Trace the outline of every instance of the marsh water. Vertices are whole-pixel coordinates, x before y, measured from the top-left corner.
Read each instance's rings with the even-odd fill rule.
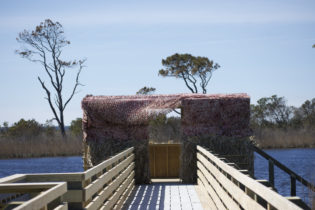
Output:
[[[38,158],[16,159],[6,159],[0,160],[0,178],[14,174],[21,173],[19,174],[28,173],[50,173],[73,172],[79,172],[83,171],[82,156],[75,156],[73,157],[52,157]],[[264,150],[270,155],[275,158],[298,174],[315,184],[315,149],[306,149],[280,149]],[[286,196],[290,196],[290,177],[285,173],[275,166],[275,186],[279,193]],[[258,179],[268,179],[268,162],[259,155],[255,155],[255,177]],[[304,187],[297,181],[297,195],[304,199],[308,200],[310,196],[308,189]]]
[[[48,157],[36,158],[14,159],[4,159],[0,160],[0,178],[11,175],[15,174],[38,173],[52,173],[75,172],[79,172],[83,171],[83,164],[81,156],[74,156],[70,157]]]
[[[297,149],[278,149],[264,150],[264,151],[301,176],[307,180],[315,184],[315,148],[299,148]],[[290,176],[277,167],[275,165],[274,170],[275,186],[280,194],[286,196],[290,196]],[[264,179],[268,180],[269,175],[268,172],[268,161],[259,155],[255,154],[255,179]],[[310,197],[313,196],[308,189],[297,181],[296,186],[297,195],[307,202],[308,202]]]

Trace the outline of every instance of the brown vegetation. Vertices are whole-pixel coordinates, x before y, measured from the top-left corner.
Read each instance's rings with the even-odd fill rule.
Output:
[[[289,129],[287,130],[271,128],[267,128],[259,130],[254,130],[255,140],[259,147],[264,149],[273,148],[300,148],[315,147],[315,132],[314,130],[304,129]]]
[[[47,121],[44,125],[37,122],[34,119],[30,120],[26,120],[22,119],[15,123],[9,127],[7,123],[3,123],[3,126],[0,126],[0,158],[23,158],[32,157],[55,156],[65,156],[82,155],[82,131],[81,126],[82,122],[80,118],[72,121],[68,131],[67,132],[67,139],[51,124],[51,121]]]
[[[24,158],[33,157],[54,156],[67,156],[82,155],[82,139],[74,136],[69,136],[65,139],[58,135],[50,138],[43,135],[44,136],[39,136],[35,138],[27,139],[13,139],[1,137],[0,140],[0,158]]]

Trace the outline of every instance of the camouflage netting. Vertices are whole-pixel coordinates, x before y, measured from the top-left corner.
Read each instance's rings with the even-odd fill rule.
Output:
[[[252,143],[249,137],[238,137],[216,136],[218,135],[210,136],[200,136],[196,137],[186,138],[183,142],[181,157],[182,161],[181,172],[181,177],[184,183],[196,183],[197,179],[197,174],[192,172],[197,172],[196,144],[208,149],[216,155],[221,158],[225,158],[227,162],[231,163],[235,163],[238,169],[245,169],[249,171],[249,175],[254,176],[254,155],[250,145]]]
[[[84,161],[85,168],[91,167],[96,164],[130,146],[134,146],[136,151],[136,183],[146,183],[150,182],[150,178],[148,156],[148,140],[149,136],[148,127],[150,120],[161,113],[165,114],[176,108],[181,108],[182,116],[181,122],[182,132],[181,179],[188,184],[196,181],[196,173],[192,173],[192,168],[196,168],[196,143],[209,147],[215,152],[219,154],[248,154],[247,143],[251,132],[249,128],[250,106],[250,100],[248,95],[244,94],[219,94],[215,95],[201,94],[175,94],[173,95],[146,95],[123,96],[87,96],[82,100],[83,118],[83,127],[85,148]],[[235,161],[243,164],[243,168],[252,169],[252,155],[250,152],[246,160]]]

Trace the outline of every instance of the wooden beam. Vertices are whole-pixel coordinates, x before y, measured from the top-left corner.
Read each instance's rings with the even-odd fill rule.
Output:
[[[67,185],[64,181],[63,183],[59,183],[55,186],[43,192],[37,196],[33,198],[19,206],[14,209],[17,210],[27,210],[40,209],[47,206],[50,202],[54,201],[56,198],[60,197],[67,192]]]
[[[77,173],[47,173],[31,174],[27,174],[26,177],[26,181],[29,182],[52,182],[65,181],[69,182],[70,181],[82,181],[84,178],[84,172],[81,172]]]
[[[131,181],[119,199],[116,203],[113,209],[122,209],[122,207],[126,199],[127,198],[134,187],[135,185],[135,181],[132,177]]]
[[[83,190],[83,200],[86,201],[89,199],[103,187],[103,185],[112,180],[113,177],[118,175],[123,169],[129,165],[131,164],[134,159],[134,154],[128,157],[128,158],[121,162],[113,168],[101,176],[86,187]]]
[[[54,183],[46,182],[44,183],[14,183],[4,184],[0,184],[0,193],[19,193],[36,192],[40,192],[49,189],[61,183]]]
[[[269,182],[272,188],[273,186],[274,188],[274,164],[271,159],[270,161],[269,159],[268,163],[269,169]]]
[[[16,174],[2,178],[0,178],[0,184],[3,183],[3,184],[6,183],[12,183],[20,181],[25,179],[26,178],[26,174]]]
[[[301,209],[296,205],[286,199],[279,194],[267,188],[263,185],[257,182],[253,179],[241,173],[236,169],[230,166],[229,166],[212,154],[203,148],[199,146],[197,146],[197,151],[199,151],[197,154],[199,160],[199,157],[203,157],[203,159],[206,159],[202,156],[205,156],[215,163],[220,168],[242,184],[247,187],[255,193],[265,200],[272,206],[279,209],[287,209],[285,210],[294,209]],[[235,195],[234,192],[233,195]]]
[[[203,174],[202,174],[200,170],[198,170],[197,174],[199,179],[200,179],[205,189],[208,193],[209,195],[212,199],[213,200],[216,207],[221,210],[226,209],[227,209],[220,198],[220,197],[213,188],[207,181]]]
[[[59,205],[55,208],[53,209],[56,210],[68,210],[68,204],[69,203],[65,202]]]
[[[103,205],[104,201],[106,201],[120,185],[128,175],[132,175],[130,176],[134,177],[134,170],[133,172],[134,166],[134,161],[133,163],[129,165],[127,169],[124,170],[122,174],[121,174],[112,182],[101,191],[85,208],[89,210],[94,210],[98,209]]]
[[[203,164],[205,168],[213,174],[222,186],[234,199],[238,203],[245,209],[254,209],[259,210],[265,209],[261,206],[254,200],[250,197],[241,189],[229,179],[224,175],[223,175],[221,171],[213,165],[203,156],[199,153],[197,153],[197,157],[198,161]],[[237,172],[241,174],[240,172],[239,172],[235,169]]]
[[[287,167],[271,156],[259,148],[253,145],[251,145],[251,146],[255,152],[256,152],[263,157],[268,160],[271,160],[276,166],[284,171],[291,176],[292,175],[296,177],[296,181],[297,180],[310,189],[315,192],[315,186],[311,183],[306,180]]]
[[[121,184],[118,189],[116,189],[114,193],[109,200],[105,203],[103,207],[100,208],[100,210],[105,209],[103,210],[111,209],[115,206],[118,201],[120,197],[124,191],[128,186],[128,185],[132,180],[134,175],[132,172]]]
[[[290,184],[291,182],[290,186],[291,190],[290,189],[291,192],[291,196],[296,196],[296,179],[292,174],[290,177]]]
[[[220,185],[220,184],[202,164],[201,164],[198,160],[197,165],[200,171],[204,176],[209,185],[211,185],[220,198],[223,202],[225,206],[229,209],[236,209],[234,210],[240,209],[240,208],[238,204],[234,202],[233,198],[230,197],[226,192]],[[198,170],[197,174],[200,175],[199,171]]]
[[[132,147],[128,149],[127,149],[124,151],[107,160],[106,160],[94,167],[84,172],[84,178],[85,180],[93,176],[101,171],[110,165],[111,165],[116,162],[120,159],[125,156],[127,156],[133,152],[134,148]]]

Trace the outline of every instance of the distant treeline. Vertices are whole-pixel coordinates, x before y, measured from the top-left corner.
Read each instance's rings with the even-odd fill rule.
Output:
[[[251,118],[250,123],[254,133],[255,139],[259,146],[263,148],[277,148],[300,147],[315,147],[315,97],[311,100],[306,100],[300,107],[288,106],[284,97],[279,97],[276,95],[272,95],[274,96],[261,98],[257,101],[257,105],[251,105]]]
[[[82,155],[82,120],[79,118],[72,121],[67,133],[67,137],[65,139],[56,127],[52,125],[51,121],[47,121],[45,124],[41,124],[34,120],[26,120],[22,119],[10,126],[5,121],[0,128],[0,158],[23,158],[30,157],[53,156],[63,156]]]
[[[251,110],[250,125],[252,129],[255,140],[260,148],[279,148],[302,147],[315,147],[315,99],[305,101],[300,107],[288,106],[284,97],[275,95],[259,99],[256,105],[251,104]],[[5,122],[0,127],[0,158],[13,158],[28,157],[51,156],[60,156],[81,155],[82,151],[82,119],[78,118],[72,121],[67,132],[67,136],[65,139],[56,127],[49,120],[45,124],[41,124],[34,120],[26,120],[22,119],[11,125]],[[149,128],[150,138],[159,139],[164,142],[170,139],[177,142],[180,137],[180,118],[172,117],[167,119],[165,116],[151,122]]]

